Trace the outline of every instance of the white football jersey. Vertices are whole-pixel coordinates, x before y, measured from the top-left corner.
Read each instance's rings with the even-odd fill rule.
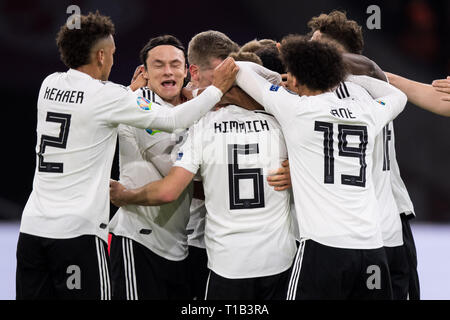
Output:
[[[198,97],[186,103],[177,110],[153,104],[145,98],[139,97],[127,88],[113,83],[96,80],[85,73],[71,69],[67,72],[50,74],[43,82],[39,94],[37,108],[37,126],[36,169],[33,184],[33,190],[24,209],[20,231],[29,234],[50,238],[71,238],[87,234],[97,235],[107,242],[109,215],[109,182],[117,135],[117,126],[121,123],[143,128],[170,130],[191,125],[219,101],[222,95],[219,89],[211,86]]]
[[[396,159],[396,152],[395,148],[392,148],[390,157],[391,161],[391,167],[390,165],[391,173],[391,179],[393,195],[397,205],[400,214],[404,213],[407,215],[415,215],[415,210],[407,189],[401,177],[398,163]],[[393,147],[395,144],[394,129],[392,127],[392,141]]]
[[[199,170],[203,180],[206,203],[205,241],[208,258],[208,267],[221,276],[234,279],[259,277],[277,274],[286,270],[291,266],[296,250],[296,246],[290,214],[289,191],[275,191],[266,181],[268,172],[280,167],[282,162],[287,156],[283,135],[275,118],[261,111],[257,112],[248,111],[236,106],[229,106],[209,113],[190,129],[186,143],[182,146],[175,166],[180,166],[193,173]]]
[[[368,94],[349,99],[342,100],[332,91],[317,96],[301,97],[286,90],[282,87],[272,85],[243,65],[239,65],[240,69],[237,76],[237,84],[276,117],[282,127],[288,149],[294,196],[301,238],[311,239],[322,244],[333,247],[357,249],[366,249],[381,248],[383,244],[379,222],[379,210],[372,180],[372,156],[375,138],[382,128],[402,111],[406,102],[406,95],[386,83],[365,76],[351,77],[352,81],[364,87],[371,95],[380,99],[377,103]]]
[[[157,254],[169,260],[176,261],[184,259],[188,255],[187,244],[187,233],[186,229],[189,218],[189,210],[192,197],[192,183],[183,192],[177,200],[161,206],[146,206],[130,205],[121,207],[114,216],[110,223],[110,232],[116,235],[133,239]],[[119,125],[119,150],[120,182],[129,189],[138,188],[148,183],[162,179],[168,174],[173,163],[172,153],[177,151],[178,147],[183,141],[185,129],[177,133],[168,133],[157,130],[141,129],[124,125]],[[137,91],[142,96],[157,104],[169,107],[174,107],[166,102],[148,88],[141,88]]]
[[[393,128],[393,122],[389,122],[376,137],[374,146],[372,174],[376,197],[378,201],[380,221],[384,247],[394,247],[403,245],[402,225],[397,206],[391,186],[392,184],[391,164],[395,161],[395,158],[391,160],[390,157],[395,146],[393,142],[394,133]],[[336,89],[336,94],[342,99],[352,99],[359,96],[367,95],[367,91],[361,87],[351,82],[344,82]]]
[[[190,216],[187,228],[188,236],[188,245],[204,249],[206,248],[204,237],[205,228],[205,224],[206,210],[205,201],[200,199],[193,198],[191,203],[190,210]]]

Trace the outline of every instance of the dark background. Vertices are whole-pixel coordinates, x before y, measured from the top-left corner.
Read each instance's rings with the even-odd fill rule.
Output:
[[[346,10],[349,17],[362,25],[365,39],[365,55],[377,62],[383,70],[393,72],[417,81],[428,83],[450,75],[450,0],[425,1],[421,0],[361,1],[340,0],[288,1],[259,1],[255,0],[218,2],[193,0],[184,2],[139,0],[117,1],[86,0],[82,1],[40,1],[0,0],[0,58],[1,136],[1,157],[2,179],[0,185],[0,219],[18,219],[31,191],[35,164],[36,124],[36,101],[41,82],[49,73],[67,70],[60,60],[54,38],[59,28],[70,17],[66,12],[68,5],[77,4],[83,14],[97,9],[103,14],[111,16],[116,28],[115,39],[117,50],[110,80],[127,86],[135,67],[139,64],[138,53],[149,38],[163,34],[171,34],[179,38],[186,47],[192,36],[199,32],[211,29],[221,31],[241,45],[253,39],[271,38],[277,40],[290,33],[308,33],[306,23],[313,16],[336,9]],[[395,122],[397,157],[403,178],[414,204],[418,220],[438,222],[450,222],[450,119],[438,116],[409,104]],[[370,15],[366,12],[367,6],[377,4],[381,9],[381,30],[368,30],[365,24]],[[116,166],[113,170],[113,177],[117,176]]]

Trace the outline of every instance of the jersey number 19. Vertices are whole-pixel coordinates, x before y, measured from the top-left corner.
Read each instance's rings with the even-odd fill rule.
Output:
[[[366,168],[367,166],[365,158],[366,154],[365,153],[368,141],[367,126],[349,125],[338,124],[338,138],[339,156],[348,157],[354,157],[359,159],[360,166],[359,175],[357,176],[341,174],[341,183],[344,185],[351,185],[361,187],[365,187],[366,181]],[[323,132],[324,140],[324,184],[334,184],[334,157],[333,142],[333,123],[317,121],[315,123],[315,131]],[[360,142],[358,147],[349,147],[347,137],[349,136],[358,136]]]

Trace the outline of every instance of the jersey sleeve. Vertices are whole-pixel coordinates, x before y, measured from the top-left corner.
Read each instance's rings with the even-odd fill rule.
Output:
[[[197,173],[202,161],[202,132],[201,127],[202,121],[200,121],[190,128],[188,132],[186,140],[179,150],[177,156],[174,166],[182,167],[195,175]]]
[[[295,108],[303,98],[287,91],[282,87],[273,84],[260,75],[262,71],[257,73],[250,67],[249,63],[241,63],[237,62],[239,69],[236,79],[236,83],[241,88],[261,105],[263,106],[266,111],[274,115],[280,123],[291,120],[295,113]],[[263,72],[272,72],[267,69]]]
[[[139,132],[136,135],[136,140],[137,146],[142,156],[142,158],[148,162],[152,163],[161,174],[162,176],[166,176],[170,170],[173,164],[171,153],[174,145],[172,141],[172,136],[173,135],[149,130],[135,129]]]
[[[402,91],[385,82],[366,76],[350,76],[348,80],[361,86],[370,94],[374,101],[371,106],[370,110],[374,116],[377,132],[380,132],[383,127],[397,117],[397,116],[404,108],[407,101],[407,97]]]
[[[153,130],[160,130],[168,132],[172,132],[176,129],[188,128],[198,120],[220,101],[222,94],[221,90],[213,86],[210,86],[197,97],[180,105],[175,108],[171,108],[153,103],[149,100],[143,97],[138,96],[134,93],[128,90],[124,93],[123,97],[110,106],[109,115],[109,123],[117,125],[121,123],[140,128],[149,128]]]

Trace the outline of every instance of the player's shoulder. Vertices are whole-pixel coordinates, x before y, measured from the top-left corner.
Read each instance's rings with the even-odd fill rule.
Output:
[[[51,82],[53,82],[57,81],[67,74],[67,72],[55,72],[46,76],[42,82],[44,84]]]
[[[148,87],[142,87],[138,89],[135,92],[137,95],[144,98],[150,102],[153,103],[160,105],[165,105],[165,104],[161,97]]]
[[[339,99],[354,98],[371,98],[369,93],[363,87],[358,84],[351,81],[351,78],[348,79],[340,83],[336,89],[335,92]]]
[[[297,93],[291,90],[286,87],[279,85],[271,84],[273,85],[268,86],[265,90],[269,91],[270,94],[284,95],[288,98],[301,98],[301,96]]]
[[[102,85],[104,89],[113,92],[121,93],[123,94],[128,93],[133,91],[130,88],[120,84],[110,81],[106,81],[98,80],[94,79],[94,80],[99,87],[102,87]]]

